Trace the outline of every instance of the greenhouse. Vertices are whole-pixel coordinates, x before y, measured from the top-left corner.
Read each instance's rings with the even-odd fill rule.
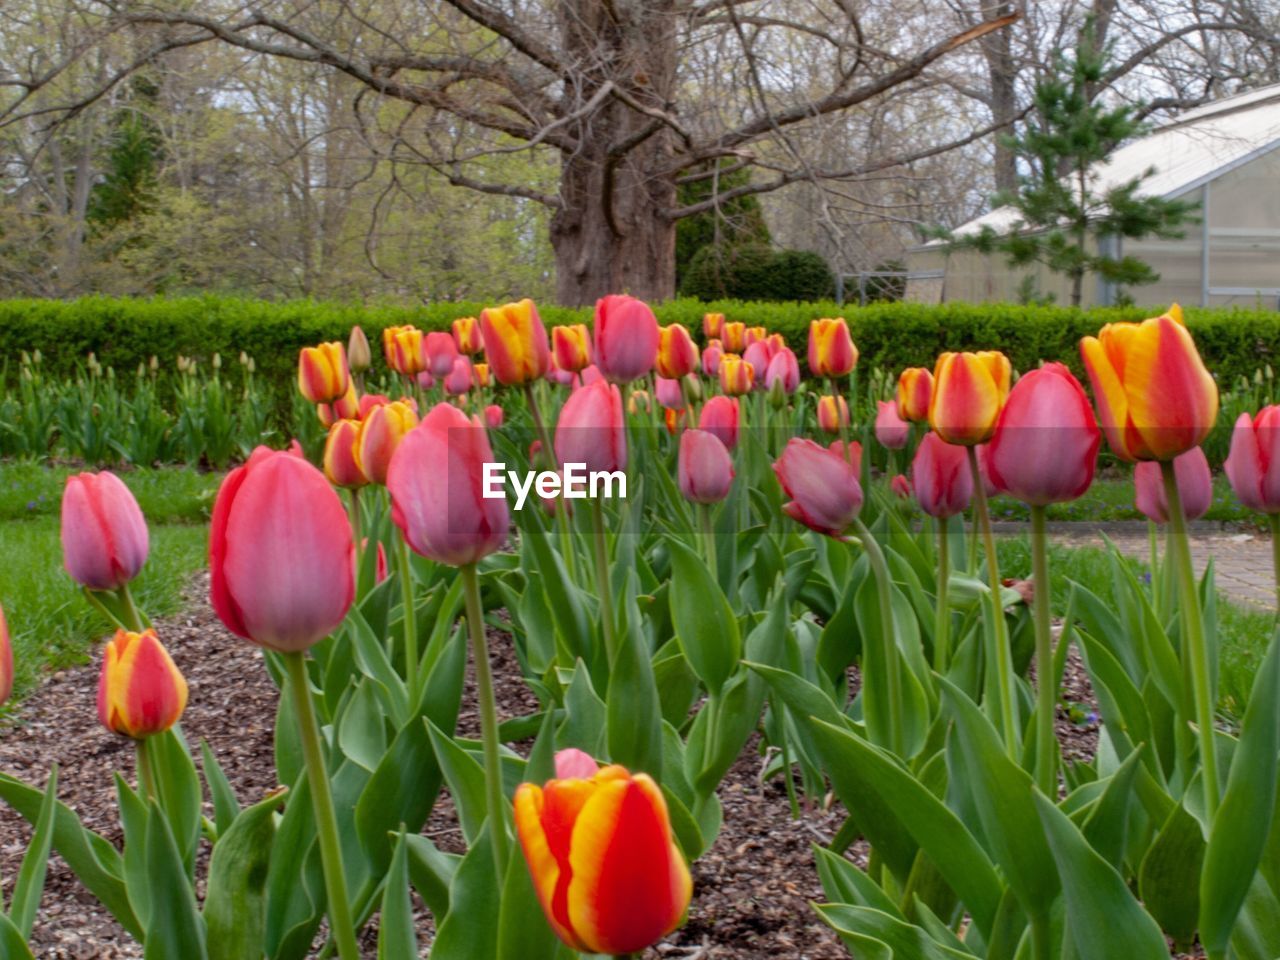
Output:
[[[1100,279],[1090,278],[1084,292],[1083,306],[1115,304],[1124,292],[1142,302],[1280,308],[1280,85],[1272,85],[1183,113],[1178,119],[1121,148],[1096,170],[1098,192],[1128,182],[1152,168],[1156,172],[1143,183],[1143,193],[1197,202],[1199,209],[1180,239],[1109,240],[1112,256],[1131,255],[1143,259],[1161,276],[1156,283],[1126,291]],[[951,249],[939,239],[910,250],[907,300],[931,303],[947,301],[987,302],[1016,300],[1028,288],[1062,303],[1069,302],[1068,279],[1037,264],[1012,268],[1001,253],[989,254],[970,249]],[[1012,207],[1000,207],[957,228],[956,236],[975,234],[987,225],[1000,232],[1012,229],[1018,215]]]

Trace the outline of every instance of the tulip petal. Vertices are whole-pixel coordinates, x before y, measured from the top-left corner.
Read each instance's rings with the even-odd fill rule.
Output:
[[[1264,511],[1266,507],[1263,492],[1264,473],[1263,456],[1253,421],[1248,412],[1241,412],[1234,426],[1229,454],[1222,466],[1238,499],[1249,509]]]
[[[1084,337],[1080,344],[1081,353],[1092,387],[1098,410],[1098,420],[1114,453],[1123,460],[1132,461],[1137,458],[1130,446],[1126,427],[1129,421],[1129,402],[1119,373],[1112,361],[1112,354],[1100,339],[1093,337]]]
[[[1186,328],[1168,316],[1143,321],[1129,340],[1124,378],[1133,424],[1153,457],[1157,459],[1168,459],[1198,444],[1212,428],[1217,416],[1218,388],[1204,365]]]

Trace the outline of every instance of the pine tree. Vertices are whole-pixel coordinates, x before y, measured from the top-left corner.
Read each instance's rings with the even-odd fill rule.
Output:
[[[1124,184],[1102,189],[1096,167],[1122,142],[1146,132],[1136,117],[1137,107],[1131,105],[1107,106],[1100,98],[1111,59],[1111,48],[1097,46],[1092,22],[1086,22],[1072,56],[1055,53],[1052,71],[1034,87],[1034,108],[1021,133],[1006,139],[1019,158],[1021,172],[1016,190],[995,196],[996,206],[1013,206],[1019,217],[1008,232],[998,233],[987,225],[974,237],[953,238],[953,245],[1004,254],[1014,268],[1038,262],[1070,279],[1072,306],[1080,305],[1085,277],[1092,273],[1126,287],[1154,282],[1160,277],[1147,263],[1133,256],[1110,257],[1106,239],[1155,237],[1170,239],[1182,237],[1180,226],[1191,220],[1195,204],[1139,194],[1143,183],[1156,171],[1153,166]],[[1096,252],[1088,248],[1090,233],[1097,241]]]

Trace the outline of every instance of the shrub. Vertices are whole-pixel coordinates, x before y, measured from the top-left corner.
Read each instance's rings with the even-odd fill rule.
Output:
[[[707,299],[729,297],[747,300],[772,300],[775,254],[766,244],[748,243],[729,247],[709,245],[702,248],[695,254],[690,262],[682,289],[683,295]]]
[[[829,299],[834,295],[834,276],[825,259],[815,252],[799,250],[783,250],[775,255],[772,268],[773,280],[769,299],[789,301],[811,301]]]

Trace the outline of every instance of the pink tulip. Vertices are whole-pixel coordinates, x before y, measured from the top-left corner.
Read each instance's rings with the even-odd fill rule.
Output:
[[[729,451],[734,451],[738,440],[739,424],[739,406],[737,398],[722,396],[714,396],[703,407],[699,417],[698,428],[717,436]]]
[[[660,377],[656,379],[655,395],[659,404],[666,409],[679,410],[685,408],[685,400],[682,382],[677,379],[670,379]]]
[[[973,491],[973,484],[966,447],[946,443],[935,433],[929,432],[923,438],[917,449],[912,466],[912,478],[915,495],[922,510],[929,515],[939,519],[945,519],[959,514],[969,507]]]
[[[414,551],[438,562],[456,566],[474,563],[500,548],[508,535],[509,515],[505,497],[484,498],[484,464],[495,460],[486,431],[478,418],[470,418],[451,403],[440,403],[403,439],[391,461],[386,484],[392,500],[392,519]]]
[[[800,378],[800,372],[796,355],[788,348],[784,347],[774,353],[769,363],[764,376],[766,389],[773,389],[775,382],[780,382],[782,391],[789,395],[794,393],[799,386]]]
[[[861,477],[862,444],[857,440],[849,441],[847,451],[843,440],[835,439],[828,446],[829,450],[849,462],[855,475]]]
[[[61,535],[65,567],[72,578],[83,586],[95,590],[115,590],[125,585],[137,575],[148,557],[149,541],[147,525],[135,498],[126,485],[114,474],[105,471],[100,473],[84,473],[66,478],[61,509]]]
[[[767,341],[763,340],[757,340],[747,346],[742,359],[752,367],[754,374],[754,382],[758,388],[763,386],[765,377],[772,358],[772,351]]]
[[[895,474],[890,481],[890,488],[896,497],[903,500],[909,500],[912,496],[912,488],[909,480],[904,474]]]
[[[464,356],[456,356],[453,361],[452,369],[445,379],[443,384],[446,394],[453,397],[462,396],[471,388],[473,381],[472,365],[470,359]]]
[[[617,385],[601,381],[596,381],[573,392],[562,409],[556,427],[554,443],[557,458],[560,464],[584,464],[587,472],[610,472],[626,470],[627,460],[625,420],[620,390]]]
[[[418,387],[425,391],[431,390],[435,386],[436,378],[430,370],[424,370],[415,375],[415,381]]]
[[[996,421],[995,432],[987,447],[987,469],[994,488],[1024,502],[1038,506],[1074,500],[1082,496],[1092,483],[1101,434],[1091,406],[1079,382],[1062,363],[1050,363],[1023,376],[1012,389]]]
[[[690,429],[683,433],[680,440],[678,467],[678,480],[680,489],[685,498],[695,503],[709,504],[721,501],[728,495],[735,475],[730,454],[722,442],[712,433],[699,429]]]
[[[1254,419],[1247,412],[1241,413],[1235,424],[1229,454],[1224,464],[1224,470],[1236,495],[1247,508],[1267,513],[1280,513],[1280,406],[1265,406]]]
[[[1191,521],[1203,516],[1212,504],[1213,491],[1211,472],[1202,447],[1194,447],[1173,459],[1176,481],[1186,520]],[[1148,518],[1159,524],[1169,523],[1169,508],[1164,487],[1160,461],[1138,461],[1134,470],[1135,507]]]
[[[976,452],[979,468],[979,474],[981,478],[985,495],[989,499],[996,496],[999,492],[991,477],[990,466],[990,459],[991,449],[989,443],[983,443],[976,446]]]
[[[607,295],[596,302],[594,324],[594,356],[596,364],[608,380],[614,383],[630,382],[647,374],[654,367],[659,345],[659,331],[657,321],[651,309],[642,301],[626,295]]]
[[[580,374],[580,380],[576,388],[580,387],[584,387],[604,380],[604,376],[600,369],[596,365],[592,364],[582,370]]]
[[[818,532],[832,536],[840,536],[857,518],[863,499],[863,492],[850,463],[837,454],[808,439],[792,438],[773,467],[786,495],[792,499],[782,507],[787,515]]]
[[[303,651],[328,635],[342,622],[354,597],[355,588],[351,565],[352,535],[343,503],[320,471],[293,453],[257,447],[245,465],[230,472],[220,487],[213,511],[210,547],[211,599],[215,612],[231,632],[258,645],[284,652]]]
[[[423,350],[429,371],[437,378],[447,377],[454,368],[454,361],[459,355],[456,342],[452,334],[448,332],[430,332],[425,335],[423,342]]]
[[[490,404],[484,408],[484,414],[486,426],[491,430],[495,430],[499,429],[503,426],[505,414],[503,409],[500,405],[494,404]]]
[[[898,415],[896,401],[878,401],[878,410],[875,422],[874,430],[877,441],[883,446],[889,449],[901,449],[905,447],[909,438],[910,425]]]
[[[590,779],[600,770],[597,761],[585,752],[576,748],[568,748],[557,751],[555,755],[555,776],[557,780],[572,779]]]
[[[0,609],[0,707],[4,704],[12,693],[14,681],[14,661],[10,634],[5,615],[2,609]]]
[[[720,340],[713,340],[703,349],[701,357],[703,373],[708,377],[718,377],[720,361],[724,353]]]

